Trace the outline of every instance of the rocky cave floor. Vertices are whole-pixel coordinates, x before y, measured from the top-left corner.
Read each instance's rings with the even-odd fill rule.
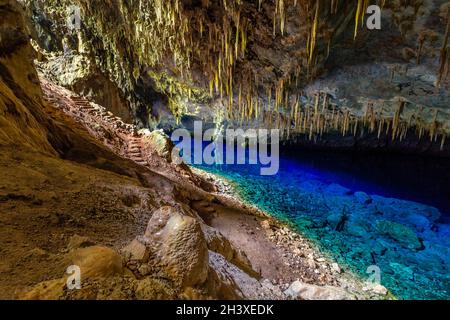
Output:
[[[18,147],[14,149],[2,147],[1,158],[2,181],[0,187],[1,229],[0,298],[41,299],[122,299],[195,298],[338,299],[385,299],[388,294],[384,287],[365,288],[366,284],[352,274],[341,269],[338,264],[325,257],[308,241],[263,213],[220,191],[221,187],[203,179],[206,173],[193,173],[188,167],[171,165],[167,160],[171,142],[159,132],[140,132],[107,113],[99,106],[91,103],[62,88],[41,79],[46,99],[45,111],[57,124],[70,129],[73,139],[76,135],[84,147],[73,147],[63,160]],[[68,290],[66,286],[66,268],[72,264],[79,265],[83,274],[81,290]]]
[[[245,126],[280,128],[284,139],[295,138],[295,143],[350,150],[404,151],[449,157],[449,47],[450,7],[446,1],[387,1],[382,14],[383,32],[354,29],[364,17],[363,2],[334,2],[334,8],[308,2],[278,1],[239,1],[230,6],[221,1],[154,1],[93,3],[79,0],[43,1],[0,0],[0,299],[394,299],[395,294],[381,285],[368,286],[363,275],[343,263],[347,258],[361,263],[387,261],[383,266],[397,282],[415,286],[411,298],[422,298],[421,291],[439,298],[448,298],[449,231],[433,208],[351,191],[341,186],[291,174],[283,181],[253,180],[249,176],[207,172],[171,162],[172,142],[162,131],[138,130],[130,121],[142,128],[178,128],[181,120],[201,119],[210,127],[232,120]],[[71,290],[66,286],[68,266],[79,266],[81,273],[81,290]],[[66,28],[72,4],[79,7],[80,26]]]

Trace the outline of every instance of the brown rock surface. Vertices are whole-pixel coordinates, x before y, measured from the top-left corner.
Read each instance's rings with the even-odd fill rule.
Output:
[[[184,215],[173,208],[165,207],[156,211],[148,223],[145,236],[155,243],[155,246],[159,248],[156,253],[160,264],[164,267],[165,272],[177,283],[184,287],[194,286],[202,284],[206,280],[208,268],[208,255],[207,244],[205,239],[199,222],[194,218]]]

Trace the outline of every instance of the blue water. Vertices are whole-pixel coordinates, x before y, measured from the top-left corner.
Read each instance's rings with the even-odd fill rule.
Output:
[[[381,269],[381,283],[400,299],[450,299],[450,227],[448,219],[450,210],[449,162],[444,160],[393,156],[357,155],[310,152],[302,150],[290,150],[280,157],[280,171],[274,176],[260,176],[260,165],[195,165],[201,168],[224,177],[231,181],[241,196],[261,209],[293,226],[296,230],[315,242],[321,249],[342,266],[366,279],[368,267],[375,265]]]

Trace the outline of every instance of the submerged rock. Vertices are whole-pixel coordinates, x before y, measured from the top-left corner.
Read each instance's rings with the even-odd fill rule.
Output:
[[[377,220],[376,226],[378,231],[381,235],[385,235],[390,237],[396,241],[402,246],[409,249],[416,250],[420,250],[423,246],[419,239],[413,230],[401,224],[395,222],[384,220]]]
[[[332,183],[324,189],[324,192],[327,193],[344,196],[345,195],[349,195],[353,192],[351,190],[340,185],[335,183]]]
[[[364,204],[364,205],[372,203],[372,199],[369,195],[364,192],[355,192],[354,195],[356,199],[360,204]]]
[[[345,224],[348,219],[347,215],[343,212],[341,211],[337,211],[339,212],[334,211],[334,212],[330,214],[327,218],[327,221],[331,228],[335,230],[340,231],[344,228]]]

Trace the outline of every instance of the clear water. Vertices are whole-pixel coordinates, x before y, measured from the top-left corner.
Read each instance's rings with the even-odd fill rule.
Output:
[[[366,280],[368,268],[375,265],[381,269],[381,283],[400,299],[450,299],[450,227],[449,222],[450,194],[449,160],[429,160],[409,157],[336,154],[291,150],[280,157],[280,170],[276,176],[260,176],[259,165],[197,165],[203,169],[222,176],[231,181],[242,197],[272,215],[289,223],[301,233],[318,244],[321,249],[346,268],[358,274]]]

